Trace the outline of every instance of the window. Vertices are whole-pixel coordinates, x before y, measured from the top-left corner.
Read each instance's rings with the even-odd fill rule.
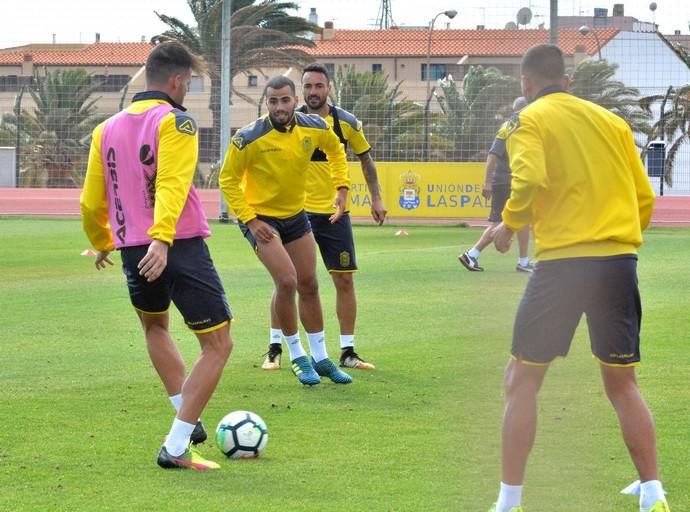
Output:
[[[372,64],[372,72],[375,73],[382,73],[382,64]]]
[[[448,72],[448,64],[430,64],[430,77],[431,81],[441,80],[447,76]],[[421,64],[421,79],[424,81],[427,81],[426,64]]]
[[[91,75],[91,84],[99,84],[97,91],[100,92],[116,92],[122,89],[130,80],[130,75],[124,75],[114,74],[104,75]]]
[[[255,75],[248,75],[248,87],[258,87],[258,77]]]
[[[17,75],[9,75],[0,77],[0,91],[18,91],[19,89],[18,83],[18,79]]]
[[[219,158],[218,152],[220,148],[212,147],[212,139],[213,129],[209,127],[199,127],[199,162],[205,163],[216,162]]]
[[[335,74],[335,65],[332,63],[325,63],[324,66],[326,69],[330,77],[333,78]]]
[[[202,76],[196,76],[192,75],[191,80],[190,86],[188,92],[193,93],[202,93],[204,90],[204,82]]]

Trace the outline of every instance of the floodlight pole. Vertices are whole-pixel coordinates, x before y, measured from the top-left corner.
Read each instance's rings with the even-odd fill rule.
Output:
[[[554,45],[558,45],[558,0],[550,0],[550,43]]]
[[[451,19],[453,19],[457,14],[457,10],[448,10],[440,12],[433,17],[429,23],[427,46],[426,65],[426,94],[425,99],[427,107],[424,113],[424,132],[423,161],[428,161],[430,149],[429,118],[429,110],[428,106],[430,102],[431,88],[430,65],[432,42],[432,37],[435,21],[439,16],[444,15]]]
[[[25,91],[25,86],[22,86],[16,98],[14,110],[16,118],[16,138],[15,161],[15,187],[19,187],[20,177],[21,133],[22,128],[21,107],[22,98]]]
[[[229,146],[230,138],[230,99],[231,77],[231,22],[232,0],[223,0],[222,7],[222,29],[221,42],[222,46],[221,63],[221,110],[220,157],[218,158],[221,166]],[[229,222],[228,209],[221,191],[220,196],[220,207],[219,222],[224,223]]]
[[[664,195],[664,181],[666,172],[666,168],[665,135],[665,106],[671,93],[673,89],[673,85],[669,86],[661,104],[660,109],[660,128],[661,140],[664,141],[663,152],[662,169],[660,178],[659,191],[659,195],[662,196]]]
[[[598,59],[602,61],[601,46],[600,41],[596,32],[597,31],[592,29],[587,25],[582,25],[578,30],[581,35],[585,37],[589,34],[592,33],[595,39],[596,45],[597,45]]]

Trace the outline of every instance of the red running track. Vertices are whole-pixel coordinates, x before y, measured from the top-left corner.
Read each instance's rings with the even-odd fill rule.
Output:
[[[79,216],[79,189],[12,188],[0,188],[0,216]],[[690,196],[665,196],[657,197],[652,222],[653,226],[663,226],[690,227]],[[220,200],[220,194],[218,190],[203,189],[198,191],[200,198],[209,218],[214,219],[219,218]],[[448,218],[438,219],[420,219],[396,218],[390,220],[394,223],[457,223],[464,222],[473,226],[485,225],[486,221],[482,219]],[[356,218],[355,221],[371,222],[371,219],[361,218]]]

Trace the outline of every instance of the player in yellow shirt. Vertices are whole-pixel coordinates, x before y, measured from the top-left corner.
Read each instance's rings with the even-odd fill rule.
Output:
[[[523,95],[532,103],[512,118],[507,142],[512,178],[511,194],[502,213],[503,221],[494,231],[494,243],[500,252],[508,251],[514,234],[530,223],[533,227],[538,263],[528,282],[514,325],[512,355],[504,376],[506,402],[503,421],[502,480],[495,512],[519,511],[525,469],[536,431],[538,393],[551,361],[567,355],[576,327],[585,313],[593,356],[598,360],[605,391],[617,414],[622,434],[641,481],[640,512],[665,512],[669,511],[659,479],[654,422],[636,383],[635,368],[640,360],[641,301],[637,283],[637,250],[653,212],[654,194],[637,151],[631,130],[624,120],[601,107],[566,93],[569,82],[561,50],[555,45],[538,45],[526,51],[521,66]]]
[[[211,235],[202,205],[192,183],[198,156],[198,130],[195,122],[182,105],[191,81],[193,69],[200,73],[203,63],[179,42],[170,41],[155,46],[148,57],[145,68],[147,90],[136,94],[131,105],[101,124],[93,131],[87,171],[80,203],[84,230],[97,253],[95,264],[98,270],[114,264],[108,255],[115,249],[119,250],[131,300],[144,331],[149,356],[177,413],[156,461],[162,468],[218,469],[219,465],[202,457],[192,446],[206,440],[207,434],[199,418],[216,387],[232,348],[230,329],[231,313],[223,287],[204,239]],[[171,302],[177,307],[189,328],[196,334],[201,347],[201,354],[189,372],[169,332],[169,310]]]
[[[336,309],[340,330],[340,366],[345,367],[371,370],[375,368],[373,364],[364,360],[355,350],[355,325],[357,306],[353,275],[357,268],[352,228],[348,210],[334,224],[328,220],[335,211],[332,200],[333,188],[326,154],[318,148],[312,156],[307,177],[307,191],[305,206],[323,261],[332,278],[336,291]],[[305,104],[300,110],[306,113],[317,114],[326,120],[345,147],[350,146],[359,159],[371,198],[371,211],[374,221],[380,225],[384,222],[387,211],[383,203],[375,164],[370,153],[371,147],[365,137],[359,120],[351,113],[329,104],[328,99],[331,90],[328,72],[324,66],[312,63],[304,69],[302,75],[302,87]],[[265,370],[280,369],[281,345],[281,334],[275,312],[271,311],[271,328],[269,346],[263,366]]]
[[[272,302],[282,331],[286,336],[293,372],[304,385],[320,384],[320,376],[326,376],[336,383],[345,384],[352,382],[352,378],[336,366],[327,355],[316,271],[316,247],[310,224],[304,209],[304,199],[309,160],[316,148],[321,148],[328,155],[332,184],[332,199],[336,209],[328,221],[335,222],[342,216],[350,183],[343,146],[324,120],[317,116],[295,112],[298,100],[293,81],[281,75],[266,82],[265,93],[268,114],[237,132],[225,157],[220,176],[220,186],[226,200],[237,216],[241,230],[272,277],[276,287]],[[297,321],[298,311],[295,301],[297,293],[299,297],[299,317],[306,331],[312,359],[307,358],[300,340]]]

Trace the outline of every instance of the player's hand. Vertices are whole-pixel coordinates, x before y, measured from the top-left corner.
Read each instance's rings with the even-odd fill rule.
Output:
[[[257,218],[254,218],[247,223],[247,226],[255,239],[258,243],[266,244],[271,242],[277,235],[271,226],[267,223]]]
[[[347,195],[348,189],[344,188],[340,188],[337,192],[334,202],[334,207],[336,208],[336,212],[329,217],[329,221],[332,225],[339,220],[343,215],[345,211],[345,207],[347,200]]]
[[[508,251],[511,247],[514,233],[507,227],[501,222],[491,232],[492,239],[496,248],[499,252],[504,253]]]
[[[106,269],[106,263],[111,266],[115,265],[109,257],[110,251],[106,250],[104,251],[99,251],[96,255],[95,264],[96,270]]]
[[[387,211],[383,203],[381,198],[376,198],[372,200],[371,213],[374,220],[378,225],[382,225],[385,220],[386,215]]]
[[[487,201],[491,199],[492,195],[492,185],[491,183],[487,184],[485,183],[482,188],[481,194]]]
[[[147,279],[148,282],[152,282],[158,279],[167,266],[168,244],[160,240],[154,239],[149,246],[146,254],[140,261],[137,266],[139,269],[139,274]]]

